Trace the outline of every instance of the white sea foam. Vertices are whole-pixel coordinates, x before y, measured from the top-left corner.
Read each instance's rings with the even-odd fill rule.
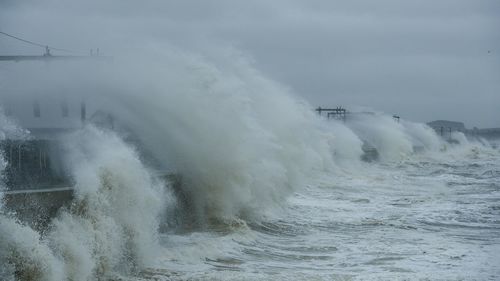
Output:
[[[101,71],[96,76],[81,78],[86,82],[93,81],[92,93],[82,80],[70,79],[65,71],[48,69],[42,72],[36,92],[53,92],[62,86],[72,95],[104,103],[96,105],[89,101],[89,106],[113,114],[117,129],[127,139],[139,140],[142,149],[154,156],[160,165],[181,174],[183,179],[182,191],[188,195],[200,217],[213,216],[220,218],[257,215],[263,210],[282,203],[286,196],[302,185],[312,170],[325,170],[333,167],[330,143],[330,133],[319,129],[320,120],[315,117],[307,104],[290,96],[285,88],[263,77],[244,60],[238,60],[229,68],[216,65],[195,56],[174,53],[167,54],[161,63],[110,66],[104,80]],[[63,279],[82,280],[143,267],[154,256],[161,213],[165,209],[164,187],[154,180],[135,150],[128,145],[115,133],[88,126],[63,140],[65,167],[73,176],[75,184],[75,198],[68,210],[62,210],[52,222],[49,231],[42,236],[34,230],[2,216],[7,231],[2,233],[5,247],[12,247],[19,255],[19,260],[26,260],[37,269],[36,278],[51,280]],[[40,249],[40,255],[32,255],[20,248],[21,244]],[[17,243],[17,239],[29,240],[31,244]],[[8,237],[10,233],[23,233],[17,237]],[[5,261],[8,265],[11,255],[7,254]],[[18,71],[34,72],[20,67]],[[227,61],[236,59],[229,54]]]
[[[192,56],[180,62],[169,55],[167,59],[170,70],[156,72],[160,76],[165,75],[164,79],[159,78],[153,89],[144,91],[122,91],[120,97],[127,108],[133,106],[135,116],[115,114],[130,124],[136,124],[132,128],[150,150],[169,166],[181,174],[185,180],[184,191],[190,195],[201,214],[229,217],[254,214],[256,210],[261,210],[277,204],[298,187],[313,169],[327,170],[333,166],[328,135],[318,129],[318,122],[307,104],[291,97],[283,87],[263,77],[243,60],[229,56],[224,59],[237,61],[228,69]]]
[[[113,133],[102,131],[92,127],[87,128],[68,137],[65,141],[67,167],[71,169],[75,182],[75,198],[69,211],[63,213],[53,221],[54,229],[49,235],[52,245],[56,246],[58,251],[73,268],[68,269],[68,275],[80,280],[82,276],[91,276],[96,272],[100,274],[125,271],[135,267],[142,267],[150,262],[158,248],[157,237],[163,211],[168,200],[165,183],[155,180],[139,159],[137,153]]]
[[[158,243],[158,232],[165,205],[170,200],[165,183],[153,178],[148,170],[140,161],[134,149],[127,145],[114,133],[102,131],[90,126],[70,135],[64,141],[66,167],[74,176],[75,197],[68,209],[63,209],[53,221],[46,233],[42,235],[3,212],[0,216],[0,260],[2,264],[2,278],[12,278],[13,273],[22,280],[91,280],[101,276],[112,276],[116,274],[124,274],[147,265],[161,248]]]
[[[331,143],[332,133],[324,130],[308,104],[292,96],[286,88],[266,78],[253,68],[247,59],[231,52],[224,54],[210,62],[201,57],[177,51],[164,50],[153,57],[133,62],[116,62],[112,65],[106,65],[94,72],[72,68],[68,71],[49,70],[42,74],[41,83],[47,92],[53,92],[62,87],[71,95],[86,97],[89,110],[93,108],[113,115],[114,127],[125,136],[130,136],[141,143],[140,147],[154,157],[161,168],[177,172],[183,176],[183,192],[189,195],[200,217],[210,216],[225,217],[252,216],[264,209],[280,204],[286,196],[301,186],[312,170],[328,170],[334,167]],[[345,151],[336,149],[339,154]]]
[[[446,144],[426,125],[403,120],[398,122],[391,117],[380,113],[351,115],[345,123],[323,120],[313,113],[312,106],[295,97],[283,86],[264,77],[244,58],[231,52],[220,55],[214,61],[177,51],[163,50],[151,59],[145,58],[139,62],[104,65],[93,73],[87,65],[45,69],[32,70],[15,65],[14,77],[25,71],[37,77],[30,87],[38,92],[54,92],[63,87],[72,100],[87,100],[90,121],[99,121],[100,127],[88,125],[62,139],[65,168],[72,176],[75,184],[75,198],[69,207],[61,210],[43,235],[4,214],[0,215],[0,261],[6,265],[3,274],[7,276],[15,271],[34,276],[30,280],[90,280],[102,276],[133,273],[151,264],[160,251],[168,251],[158,243],[159,229],[166,216],[165,209],[175,203],[170,193],[171,189],[153,175],[152,168],[174,172],[182,176],[182,183],[175,192],[186,197],[190,208],[183,212],[191,212],[202,224],[209,218],[237,220],[258,218],[268,210],[287,203],[286,198],[295,191],[300,191],[318,174],[327,174],[330,179],[340,171],[348,171],[353,178],[360,173],[363,142],[377,149],[383,163],[399,162],[413,156],[419,147],[433,155],[454,153],[459,147],[470,152],[480,144],[471,142],[462,135],[453,135],[459,144]],[[2,116],[0,135],[5,138],[23,131]],[[15,83],[6,79],[6,87],[16,88]],[[112,115],[108,122],[102,115]]]
[[[437,151],[441,148],[443,144],[443,140],[439,138],[439,137],[434,130],[425,124],[413,122],[406,120],[401,120],[404,132],[409,136],[411,141],[414,148],[417,147],[432,153]]]
[[[413,147],[410,137],[404,132],[404,128],[401,124],[394,121],[392,117],[382,114],[376,113],[362,114],[353,115],[348,125],[359,137],[370,145],[376,148],[380,156],[383,161],[393,161],[403,159],[413,152]]]

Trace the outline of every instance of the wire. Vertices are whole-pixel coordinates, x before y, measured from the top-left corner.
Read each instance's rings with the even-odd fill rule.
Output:
[[[0,34],[2,34],[4,35],[15,39],[29,44],[41,47],[51,49],[49,50],[54,50],[66,52],[77,53],[73,51],[65,49],[57,48],[47,45],[41,44],[27,40],[23,39],[7,33],[0,31]]]

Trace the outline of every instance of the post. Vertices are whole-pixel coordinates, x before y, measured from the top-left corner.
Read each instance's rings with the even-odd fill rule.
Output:
[[[320,107],[319,106],[316,110],[321,117],[322,108]]]
[[[21,169],[22,153],[22,144],[19,144],[18,147],[18,167],[19,171]]]
[[[43,168],[42,161],[43,163],[42,156],[42,151],[41,147],[38,147],[39,151],[39,166],[41,176],[43,173]]]
[[[45,48],[45,52],[43,56],[51,56],[50,49],[47,45]]]

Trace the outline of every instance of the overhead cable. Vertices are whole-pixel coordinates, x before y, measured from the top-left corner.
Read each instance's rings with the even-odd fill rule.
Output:
[[[53,50],[67,52],[76,53],[76,52],[71,50],[59,48],[51,47],[53,46],[38,43],[28,40],[20,38],[16,36],[0,31],[0,34],[10,37],[15,39],[32,45],[37,46],[48,49]]]

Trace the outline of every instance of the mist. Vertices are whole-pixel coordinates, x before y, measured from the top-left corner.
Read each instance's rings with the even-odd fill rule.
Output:
[[[52,55],[86,56],[82,59],[0,62],[0,274],[0,278],[28,280],[195,280],[274,279],[333,280],[337,269],[350,279],[374,272],[383,279],[434,276],[444,268],[454,268],[449,279],[468,279],[471,269],[497,239],[494,201],[498,187],[498,147],[457,131],[441,137],[423,122],[439,119],[465,121],[468,126],[497,127],[499,98],[498,4],[492,1],[457,1],[406,3],[394,1],[170,1],[5,1],[0,2],[0,31],[13,36],[0,35],[0,55],[43,55],[47,47]],[[4,197],[26,193],[55,192],[60,184],[69,195],[45,222],[24,222]],[[63,179],[48,186],[36,181],[29,186],[8,182],[11,171],[41,180],[44,172],[56,170]],[[361,109],[337,119],[315,113],[316,106]],[[472,269],[492,277],[497,269],[487,264]],[[37,149],[24,153],[22,145],[39,140]],[[42,145],[53,147],[54,151],[43,150]],[[465,201],[459,212],[453,207]],[[491,238],[483,234],[493,228]],[[21,203],[15,207],[30,211]]]
[[[385,1],[374,4],[369,1],[314,1],[306,3],[299,1],[253,1],[249,3],[241,1],[218,1],[207,3],[192,1],[151,1],[139,4],[133,1],[75,2],[52,1],[34,2],[2,1],[0,8],[0,30],[24,36],[34,41],[74,51],[79,54],[88,54],[91,49],[100,48],[101,53],[128,60],[170,45],[214,60],[229,49],[237,50],[252,61],[261,72],[289,88],[293,94],[302,97],[313,106],[367,106],[412,120],[426,122],[438,119],[446,119],[465,122],[468,127],[498,127],[500,122],[496,107],[500,103],[499,96],[500,55],[498,49],[500,39],[498,30],[500,9],[496,1],[446,1],[438,3],[427,1],[416,4]],[[40,54],[43,50],[3,37],[0,44],[3,54]],[[476,114],[462,114],[469,110]]]

